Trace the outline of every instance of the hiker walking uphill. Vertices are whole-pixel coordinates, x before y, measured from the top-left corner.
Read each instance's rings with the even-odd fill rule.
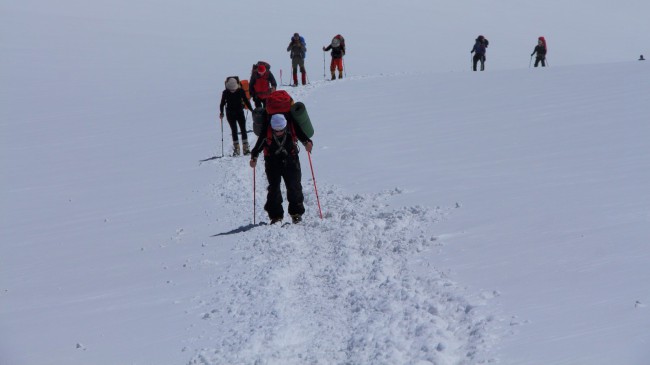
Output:
[[[246,120],[243,109],[245,105],[249,110],[253,110],[244,90],[240,86],[238,79],[234,77],[229,77],[225,83],[226,89],[223,91],[220,106],[220,118],[223,119],[224,115],[224,107],[225,105],[226,117],[231,129],[233,144],[233,155],[240,155],[240,146],[238,136],[238,125],[241,132],[242,145],[244,155],[248,155],[250,151],[247,137],[246,124]]]
[[[268,182],[267,199],[264,208],[268,214],[271,224],[279,222],[283,219],[284,211],[282,204],[283,200],[280,183],[284,180],[286,188],[288,204],[288,211],[294,224],[300,222],[305,211],[303,203],[304,199],[301,182],[301,170],[300,166],[298,140],[304,145],[306,150],[310,153],[312,149],[313,143],[300,126],[290,111],[278,113],[273,113],[277,110],[271,109],[266,117],[262,130],[254,147],[251,151],[250,167],[255,168],[257,163],[257,158],[260,153],[264,153],[265,170]]]
[[[275,91],[277,87],[277,83],[273,75],[270,70],[270,64],[260,61],[253,65],[251,76],[249,83],[250,87],[250,94],[254,102],[256,107],[265,106],[267,97],[269,96],[271,92]]]
[[[534,49],[533,53],[531,53],[531,59],[533,55],[537,54],[536,59],[534,65],[534,67],[538,67],[538,66],[541,61],[542,67],[546,67],[546,58],[547,50],[545,38],[540,36],[538,39],[538,43]]]
[[[343,37],[339,34],[333,38],[329,46],[323,47],[323,51],[327,51],[331,50],[331,63],[330,67],[331,75],[331,80],[335,80],[335,70],[338,69],[339,74],[338,78],[340,79],[343,78],[343,57],[345,54],[345,42]]]
[[[298,80],[297,75],[298,67],[300,67],[302,85],[306,85],[307,81],[306,76],[306,70],[304,64],[307,49],[306,48],[306,44],[304,38],[299,35],[298,33],[294,33],[293,37],[292,37],[288,47],[287,46],[287,51],[290,52],[290,57],[292,61],[293,86],[298,86]]]
[[[486,55],[485,57],[486,52],[489,42],[483,35],[479,35],[475,41],[475,43],[470,53],[474,53],[473,60],[473,71],[477,71],[477,65],[480,60],[481,66],[481,71],[484,71],[485,67]]]

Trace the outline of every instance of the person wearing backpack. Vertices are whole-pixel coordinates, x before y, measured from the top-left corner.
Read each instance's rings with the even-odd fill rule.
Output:
[[[253,110],[249,100],[246,96],[245,91],[240,87],[239,83],[235,77],[229,77],[225,84],[226,89],[223,91],[220,106],[220,119],[224,118],[224,106],[226,113],[226,117],[231,129],[233,144],[233,155],[236,156],[240,155],[240,147],[238,135],[238,125],[241,132],[242,146],[244,155],[250,154],[246,126],[246,120],[243,109],[245,105],[249,110]]]
[[[302,143],[307,151],[311,152],[314,143],[307,136],[293,117],[291,112],[275,113],[268,116],[256,143],[251,152],[250,166],[255,169],[258,156],[262,151],[264,155],[265,171],[268,180],[267,199],[264,208],[268,215],[271,224],[281,222],[285,212],[282,205],[283,199],[281,189],[281,183],[284,179],[287,194],[288,206],[288,211],[293,223],[299,223],[305,211],[304,204],[304,197],[301,182],[301,165],[300,167],[298,140]]]
[[[484,71],[485,67],[486,55],[485,57],[486,52],[489,42],[483,35],[479,35],[475,41],[475,43],[470,53],[474,53],[473,60],[473,71],[477,71],[477,65],[480,60],[481,66],[481,71]]]
[[[277,83],[273,74],[271,73],[269,64],[261,61],[253,65],[253,68],[249,82],[250,87],[249,88],[250,95],[254,102],[256,107],[265,106],[267,97],[277,88]]]
[[[298,80],[297,75],[298,67],[300,67],[302,85],[306,85],[306,70],[304,64],[307,49],[306,48],[306,44],[303,37],[301,37],[298,33],[294,33],[293,37],[292,37],[288,47],[287,46],[287,51],[290,52],[290,57],[292,61],[293,86],[298,86]]]
[[[329,46],[323,47],[323,51],[327,51],[331,50],[331,63],[330,67],[331,75],[331,80],[336,80],[335,73],[337,68],[339,72],[339,79],[343,78],[343,57],[345,54],[345,45],[343,37],[340,35],[336,35],[332,40]]]
[[[537,54],[536,59],[534,65],[534,67],[538,67],[539,63],[541,62],[542,67],[546,67],[546,57],[547,51],[546,42],[544,37],[539,37],[537,46],[534,49],[533,53],[531,53],[531,57],[536,54]]]

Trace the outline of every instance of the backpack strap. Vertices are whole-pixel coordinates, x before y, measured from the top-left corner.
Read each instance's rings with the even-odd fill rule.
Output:
[[[288,123],[290,125],[292,140],[294,144],[297,144],[297,136],[295,132],[295,128],[293,120]]]
[[[290,129],[290,133],[294,148],[292,148],[291,155],[297,155],[299,151],[298,148],[298,143],[297,145],[298,140],[297,136],[295,132],[295,127],[293,122],[288,120],[287,123]],[[266,139],[263,151],[265,157],[269,155],[269,148],[273,142],[273,129],[268,124],[267,128]]]

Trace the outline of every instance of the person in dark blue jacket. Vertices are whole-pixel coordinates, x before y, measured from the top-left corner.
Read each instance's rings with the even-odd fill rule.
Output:
[[[475,43],[470,53],[474,53],[473,60],[473,71],[477,71],[477,65],[480,60],[481,63],[481,71],[484,71],[485,67],[486,55],[485,57],[487,47],[489,43],[487,39],[483,35],[479,35],[475,42]]]

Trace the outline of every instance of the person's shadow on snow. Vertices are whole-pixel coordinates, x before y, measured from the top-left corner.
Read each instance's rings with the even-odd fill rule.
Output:
[[[210,237],[214,237],[226,235],[230,235],[244,232],[248,231],[253,228],[264,225],[268,225],[267,224],[266,222],[259,222],[261,223],[253,224],[249,224],[245,226],[241,226],[237,228],[227,232],[224,232],[213,235]]]

